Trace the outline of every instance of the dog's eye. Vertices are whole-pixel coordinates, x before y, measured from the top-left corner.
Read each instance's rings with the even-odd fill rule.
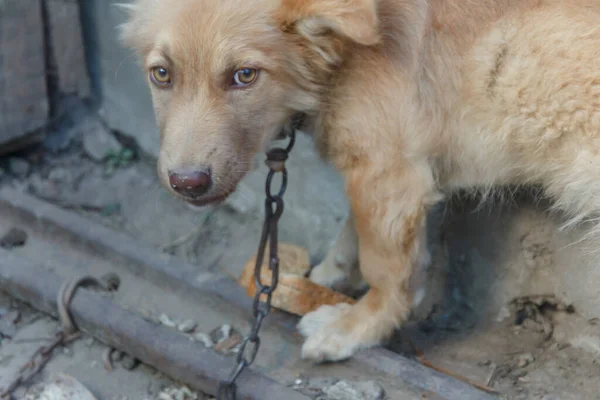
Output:
[[[258,70],[250,68],[246,68],[238,70],[234,73],[232,85],[234,87],[245,87],[253,83],[256,79],[258,75]]]
[[[151,69],[150,74],[151,79],[156,85],[161,86],[163,87],[171,84],[171,78],[169,73],[167,69],[163,67],[155,67]]]

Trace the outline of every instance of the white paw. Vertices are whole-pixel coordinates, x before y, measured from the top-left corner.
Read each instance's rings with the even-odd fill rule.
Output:
[[[322,306],[317,310],[304,316],[301,320],[298,327],[300,332],[307,338],[302,348],[302,358],[312,360],[316,362],[333,361],[340,361],[351,357],[359,348],[364,347],[357,336],[342,331],[338,328],[338,324],[344,315],[352,306],[346,303],[342,303],[335,306]]]
[[[313,268],[310,274],[310,280],[320,285],[327,287],[333,287],[333,286],[346,278],[346,274],[344,270],[338,266],[336,262],[329,257],[327,257],[323,262]]]
[[[307,314],[301,319],[298,325],[298,329],[303,336],[308,337],[313,335],[327,325],[334,324],[343,314],[347,310],[352,306],[346,303],[339,303],[334,306],[328,305],[324,305],[318,308],[317,310]]]

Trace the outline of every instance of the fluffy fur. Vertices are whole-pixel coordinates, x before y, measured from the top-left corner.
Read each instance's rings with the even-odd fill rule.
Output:
[[[313,272],[313,279],[329,285],[359,264],[370,291],[354,306],[326,307],[304,317],[299,328],[307,337],[302,356],[319,361],[344,359],[359,349],[378,344],[406,319],[417,293],[411,284],[416,267],[429,261],[424,242],[426,210],[449,192],[462,188],[534,184],[571,216],[572,223],[597,218],[600,210],[600,5],[597,0],[175,0],[136,0],[123,30],[125,41],[143,56],[145,70],[158,64],[172,71],[173,85],[169,90],[152,89],[162,140],[159,173],[164,180],[169,169],[209,164],[217,184],[206,201],[226,197],[247,172],[253,155],[264,148],[294,113],[303,111],[313,119],[319,149],[344,175],[353,214],[327,260]],[[250,65],[261,70],[258,80],[245,90],[229,90],[223,86],[234,69]]]

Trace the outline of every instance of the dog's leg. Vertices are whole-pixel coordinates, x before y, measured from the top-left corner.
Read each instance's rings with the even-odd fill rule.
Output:
[[[334,245],[330,250],[324,260],[311,271],[310,278],[312,281],[321,285],[334,288],[342,291],[346,291],[346,289],[359,291],[364,290],[365,286],[362,276],[359,269],[358,240],[352,212],[348,218]]]
[[[364,166],[347,174],[348,186],[359,242],[359,259],[361,271],[370,288],[366,295],[355,305],[339,304],[335,306],[324,306],[304,316],[299,325],[300,332],[307,337],[302,350],[303,357],[317,361],[335,361],[347,358],[360,349],[376,345],[389,336],[408,317],[413,297],[410,286],[410,279],[414,268],[426,254],[421,243],[425,236],[425,219],[427,207],[441,198],[434,189],[433,177],[428,164],[421,165],[385,166],[378,165]]]

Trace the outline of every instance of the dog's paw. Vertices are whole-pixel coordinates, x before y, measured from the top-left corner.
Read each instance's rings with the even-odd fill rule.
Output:
[[[354,334],[352,329],[348,331],[343,330],[344,325],[343,321],[352,306],[344,303],[333,306],[322,306],[317,310],[304,316],[300,322],[298,327],[301,334],[307,338],[302,348],[302,358],[316,362],[335,361],[340,361],[349,358],[360,348],[367,347],[361,340],[360,335]]]
[[[329,305],[323,305],[316,310],[305,315],[300,321],[297,328],[304,337],[310,337],[326,326],[332,324],[343,316],[344,312],[350,309],[352,305],[345,303],[340,303],[333,306]]]
[[[331,288],[338,284],[346,278],[346,274],[344,270],[337,265],[329,256],[324,261],[313,268],[310,274],[309,279],[313,282],[320,285]]]

